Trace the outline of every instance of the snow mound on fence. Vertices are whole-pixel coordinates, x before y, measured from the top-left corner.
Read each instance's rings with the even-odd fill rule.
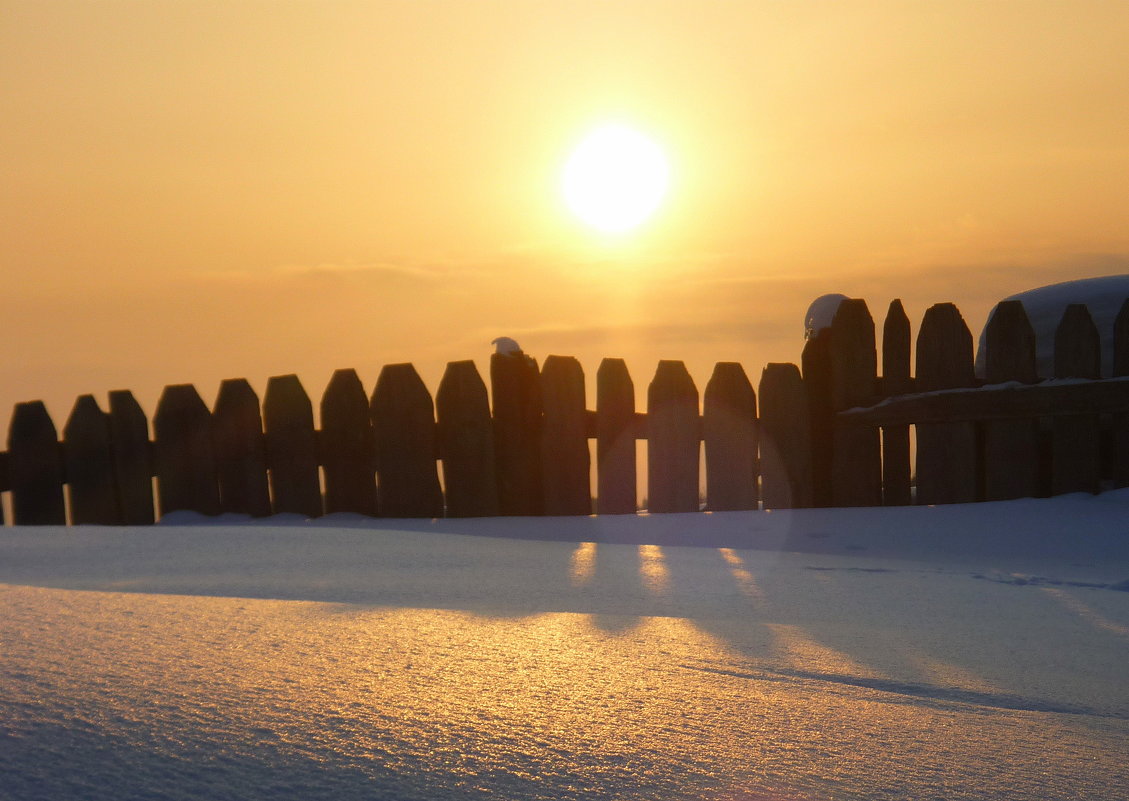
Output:
[[[1036,335],[1037,371],[1041,378],[1053,377],[1054,342],[1056,329],[1067,306],[1071,304],[1083,304],[1087,306],[1100,334],[1102,346],[1102,377],[1110,377],[1112,372],[1113,326],[1120,308],[1129,295],[1129,275],[1115,275],[1064,282],[1045,286],[1012,295],[1003,300],[1017,300],[1022,303]],[[984,334],[982,330],[976,357],[976,375],[984,377]]]

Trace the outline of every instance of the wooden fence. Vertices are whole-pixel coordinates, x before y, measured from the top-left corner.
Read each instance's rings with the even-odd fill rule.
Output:
[[[705,508],[712,510],[957,502],[1098,490],[1104,481],[1129,486],[1129,379],[1099,379],[1100,339],[1085,307],[1069,307],[1056,335],[1056,377],[1062,381],[1036,383],[1034,335],[1020,304],[1001,304],[986,330],[986,383],[973,377],[972,337],[955,305],[938,303],[927,311],[918,332],[914,376],[910,370],[911,326],[899,300],[891,303],[884,323],[879,376],[875,326],[864,300],[842,303],[832,325],[806,343],[801,364],[767,364],[756,391],[739,363],[717,363],[702,398],[683,362],[661,361],[647,389],[646,413],[636,413],[635,388],[623,359],[603,359],[596,376],[596,410],[586,410],[585,375],[575,358],[549,355],[541,368],[523,355],[493,355],[490,366],[491,394],[472,361],[449,362],[434,399],[411,364],[386,365],[370,395],[353,369],[336,371],[321,398],[320,429],[315,429],[312,402],[296,375],[271,377],[262,402],[245,378],[223,381],[211,411],[191,384],[165,387],[151,424],[130,391],[110,392],[108,412],[89,394],[78,398],[60,436],[42,401],[17,404],[11,420],[7,452],[0,454],[0,490],[9,491],[14,524],[145,524],[173,511],[250,514],[295,513],[309,517],[337,511],[388,517],[627,514],[636,512],[636,440],[647,440],[647,505],[650,512],[699,512],[702,450],[705,458]],[[1116,321],[1114,363],[1116,376],[1129,375],[1129,300]],[[596,498],[591,491],[590,439],[596,440]],[[911,471],[910,426],[916,428],[916,482]]]

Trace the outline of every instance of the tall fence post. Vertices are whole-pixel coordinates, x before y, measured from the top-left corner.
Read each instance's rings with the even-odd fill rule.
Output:
[[[910,322],[899,298],[890,303],[883,326],[882,349],[882,396],[890,397],[910,392],[912,387],[911,372],[911,331]],[[881,432],[882,454],[882,503],[888,506],[907,505],[912,502],[911,488],[910,441],[908,425],[883,426]]]
[[[737,362],[718,362],[704,391],[702,424],[706,467],[707,508],[714,511],[758,509],[757,476],[757,421],[756,394],[743,368]]]
[[[434,405],[429,392],[411,363],[384,365],[378,378],[370,403],[370,415],[373,423],[378,481],[379,510],[384,517],[443,517],[444,504],[437,471],[438,451]]]
[[[769,363],[763,370],[759,386],[761,490],[763,505],[767,509],[802,508],[812,506],[812,466],[811,421],[808,406],[808,393],[798,368],[792,363]]]
[[[834,415],[832,407],[832,385],[830,344],[831,328],[824,328],[817,332],[805,343],[801,358],[803,384],[806,390],[806,406],[809,416],[811,488],[812,494],[811,505],[819,508],[832,506],[832,472],[834,437]]]
[[[64,477],[61,453],[55,426],[41,400],[16,404],[9,427],[8,446],[9,479],[14,525],[66,525],[66,516],[63,486]]]
[[[590,482],[590,457],[586,427],[586,405],[584,372],[576,358],[551,355],[544,361],[540,377],[543,412],[541,454],[545,515],[587,515],[592,513]]]
[[[453,517],[496,516],[499,512],[493,427],[486,388],[472,360],[449,362],[436,394],[437,429],[446,493],[447,515]]]
[[[258,396],[245,378],[222,380],[214,407],[212,421],[212,436],[220,494],[222,511],[259,517],[270,515],[271,511],[262,418]]]
[[[109,422],[113,447],[114,469],[122,522],[126,525],[147,525],[154,523],[153,477],[156,473],[153,455],[153,447],[150,442],[147,417],[130,391],[126,390],[114,390],[109,393]]]
[[[876,397],[877,363],[874,322],[863,299],[849,299],[841,302],[833,320],[830,331],[831,400],[833,412],[873,403]],[[882,503],[880,434],[877,429],[866,427],[848,427],[835,425],[832,455],[832,503],[836,506],[878,506]]]
[[[543,510],[543,498],[541,464],[541,404],[539,372],[535,360],[520,351],[506,354],[492,353],[490,364],[498,493],[501,515],[540,515]]]
[[[163,516],[175,511],[193,511],[207,515],[217,515],[221,512],[211,437],[211,413],[192,384],[168,385],[162,393],[154,417],[154,445],[160,514]]]
[[[1023,420],[990,420],[982,423],[983,446],[984,500],[1001,500],[1039,495],[1040,458],[1038,445],[1039,429],[1038,419]],[[1038,382],[1036,363],[1036,337],[1021,301],[1003,301],[995,307],[986,325],[984,333],[984,361],[986,383],[995,384],[1013,381],[1029,384]]]
[[[977,469],[975,424],[970,422],[917,424],[917,504],[968,503],[976,500],[977,484]],[[925,313],[917,340],[916,367],[916,391],[927,392],[943,389],[972,387],[974,383],[974,367],[971,334],[956,306],[950,302],[932,305]]]
[[[1100,484],[1100,426],[1097,414],[1057,415],[1052,419],[1052,495],[1072,492],[1097,492]],[[1055,378],[1073,378],[1098,379],[1101,373],[1101,347],[1099,333],[1086,306],[1082,304],[1070,304],[1066,309],[1055,333],[1055,351],[1054,366]]]
[[[346,512],[370,516],[377,515],[377,496],[375,458],[375,439],[370,416],[368,396],[356,371],[352,369],[340,369],[334,373],[323,395],[320,408],[321,416],[320,451],[325,481],[325,513]]]
[[[633,514],[637,511],[636,484],[636,435],[634,387],[624,360],[617,358],[604,358],[597,372],[596,432],[597,444],[597,513],[602,514]]]
[[[648,439],[648,511],[658,513],[699,511],[700,438],[699,397],[697,389],[685,366],[681,361],[664,360],[659,362],[655,375],[648,389],[647,431]]]
[[[323,507],[318,464],[318,448],[313,423],[312,402],[295,374],[270,377],[264,399],[263,408],[266,448],[275,513],[294,513],[313,518],[321,515]]]
[[[1129,413],[1113,414],[1111,422],[1113,433],[1113,478],[1115,486],[1119,488],[1129,486]],[[1114,323],[1113,344],[1113,362],[1112,375],[1116,377],[1129,376],[1129,297],[1121,307]]]
[[[88,524],[115,525],[121,522],[114,471],[113,453],[109,420],[92,395],[86,394],[77,399],[63,430],[63,452],[71,521],[75,525]]]

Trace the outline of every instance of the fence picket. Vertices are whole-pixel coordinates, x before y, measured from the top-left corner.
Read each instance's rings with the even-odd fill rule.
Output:
[[[499,513],[493,428],[486,388],[472,360],[449,362],[436,394],[437,430],[445,486],[447,514],[452,517],[494,516]]]
[[[873,403],[876,395],[877,361],[874,324],[864,299],[849,299],[841,302],[832,322],[830,332],[831,400],[832,410],[837,411]],[[831,489],[833,506],[876,506],[882,503],[880,435],[876,429],[836,426],[833,435]]]
[[[318,445],[313,423],[312,404],[297,375],[291,374],[269,378],[263,406],[266,451],[274,513],[295,513],[313,518],[321,515],[323,507],[318,466],[319,462]]]
[[[659,362],[655,375],[648,389],[647,431],[648,435],[648,508],[649,512],[691,512],[699,510],[699,464],[700,442],[699,397],[697,389],[682,361],[663,360]]]
[[[757,479],[757,413],[755,392],[743,368],[737,362],[718,362],[704,391],[702,424],[706,466],[707,508],[714,511],[758,509]]]
[[[432,397],[412,364],[385,364],[380,374],[370,402],[370,414],[373,424],[378,482],[379,511],[385,517],[443,517],[443,498],[438,479],[437,464],[436,424]]]
[[[224,512],[263,516],[271,514],[271,507],[262,419],[258,395],[245,378],[222,380],[214,407],[212,421],[212,438],[220,493],[221,507]]]
[[[155,471],[146,415],[130,391],[126,390],[114,390],[109,393],[109,422],[113,447],[114,471],[122,523],[126,525],[148,525],[154,522],[153,478]]]
[[[1059,415],[1052,418],[1051,430],[1052,448],[1051,471],[1051,490],[1054,495],[1072,492],[1097,492],[1100,484],[1100,424],[1097,414],[1080,415]],[[1086,306],[1082,304],[1070,304],[1066,309],[1055,332],[1054,378],[1101,378],[1101,349],[1099,333]]]
[[[807,394],[806,405],[810,420],[812,506],[829,508],[832,504],[832,475],[834,432],[834,414],[831,391],[832,381],[830,343],[831,333],[830,328],[823,328],[804,344],[801,361],[803,382]]]
[[[888,397],[910,392],[912,388],[911,369],[911,325],[899,298],[890,302],[883,327],[882,350],[882,395]],[[908,425],[885,426],[881,430],[882,456],[882,499],[884,505],[907,505],[911,503],[910,435]]]
[[[492,354],[490,365],[498,497],[501,515],[540,515],[543,510],[541,455],[541,420],[542,410],[539,372],[536,362],[522,353]]]
[[[759,386],[761,493],[763,505],[766,509],[802,508],[812,506],[812,471],[811,422],[808,406],[808,394],[799,370],[794,364],[770,363],[763,370]]]
[[[597,510],[599,514],[634,514],[637,509],[636,486],[636,444],[634,387],[624,360],[617,358],[604,358],[597,372],[596,436],[597,440]]]
[[[375,439],[371,421],[368,396],[356,371],[352,369],[338,369],[333,375],[322,397],[320,408],[321,423],[320,452],[325,482],[325,513],[346,512],[372,516],[377,515],[377,498],[375,456]]]
[[[917,425],[917,504],[965,503],[975,501],[977,489],[976,438],[975,423],[930,423]],[[917,339],[915,381],[918,392],[974,386],[972,341],[971,334],[958,309],[951,302],[932,305],[925,313]]]
[[[1113,454],[1112,475],[1115,487],[1121,488],[1129,485],[1129,414],[1115,414],[1111,417]],[[1129,376],[1129,297],[1121,307],[1114,323],[1112,373],[1113,377]]]
[[[540,376],[540,391],[543,409],[541,455],[545,515],[589,515],[592,511],[590,484],[590,457],[586,428],[584,372],[576,358],[551,355],[545,359]]]
[[[984,421],[981,428],[983,438],[984,500],[1003,500],[1040,495],[1039,423],[1037,419],[1015,420]],[[989,385],[1012,381],[1030,384],[1038,382],[1036,362],[1036,337],[1021,301],[1003,301],[995,307],[985,327],[984,348],[985,380]]]
[[[63,430],[63,453],[71,522],[76,525],[87,524],[115,525],[121,522],[114,472],[113,453],[108,415],[101,409],[92,395],[86,394],[77,399]]]
[[[16,404],[10,424],[8,441],[9,483],[12,503],[13,521],[15,525],[66,525],[66,516],[63,486],[64,477],[61,451],[57,438],[57,430],[41,400]]]
[[[192,384],[166,386],[160,397],[154,419],[154,459],[158,484],[158,500],[161,517],[176,511],[193,511],[208,515],[216,515],[221,511],[210,429],[211,414]]]

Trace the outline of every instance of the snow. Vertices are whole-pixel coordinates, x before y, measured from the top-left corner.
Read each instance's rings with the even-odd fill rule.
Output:
[[[1129,732],[1129,491],[962,506],[807,510],[679,515],[391,521],[353,517],[248,519],[177,514],[154,528],[2,528],[0,536],[0,793],[2,799],[603,799],[1110,799],[1127,797]]]
[[[1054,374],[1054,346],[1055,332],[1067,306],[1071,304],[1086,305],[1098,329],[1102,345],[1102,377],[1112,376],[1113,326],[1122,305],[1129,296],[1129,276],[1124,274],[1069,281],[1040,287],[1013,295],[1004,300],[1020,300],[1036,335],[1037,371],[1041,378],[1051,378]],[[976,375],[984,377],[984,333],[981,332],[976,359]]]

